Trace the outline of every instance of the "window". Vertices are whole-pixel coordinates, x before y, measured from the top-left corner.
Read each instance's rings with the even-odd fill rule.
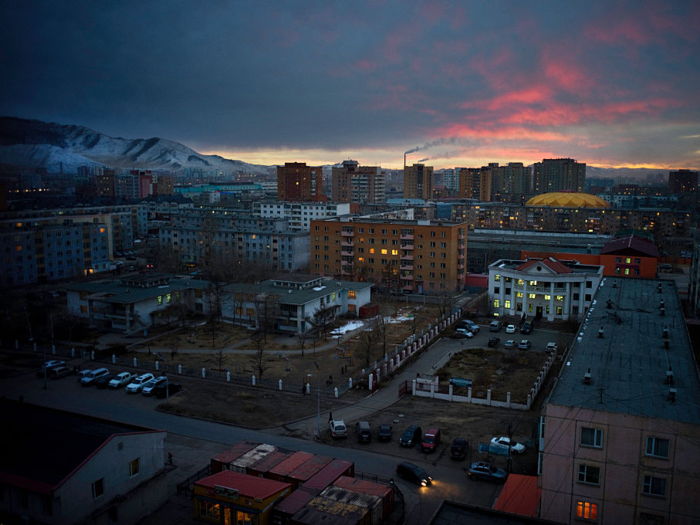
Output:
[[[600,468],[591,466],[592,465],[581,464],[579,466],[578,477],[578,482],[583,483],[598,485],[600,484]]]
[[[349,290],[348,293],[348,299],[356,299],[356,291],[352,290]]]
[[[592,503],[583,501],[578,501],[576,509],[576,517],[582,519],[592,521],[597,521],[597,504]]]
[[[497,275],[494,275],[494,281],[500,281],[501,277],[499,274],[495,274]]]
[[[662,458],[669,458],[669,452],[670,444],[669,440],[653,437],[646,437],[646,456],[652,456]]]
[[[218,503],[217,504],[207,501],[199,500],[199,517],[205,517],[210,518],[217,521],[220,521],[220,507]]]
[[[495,299],[493,303],[494,307],[496,308],[500,307],[500,301],[499,299]]]
[[[139,459],[141,458],[136,458],[129,463],[129,475],[132,477],[139,474]]]
[[[603,432],[601,429],[597,429],[585,427],[582,427],[581,430],[580,445],[589,447],[602,448],[603,444]]]
[[[643,494],[663,497],[665,496],[666,480],[665,478],[658,478],[650,476],[644,476],[643,486],[642,490]]]
[[[504,305],[504,306],[506,309],[510,309],[511,307],[511,301],[509,300],[505,300]]]
[[[100,479],[92,483],[92,491],[93,499],[97,499],[102,496],[104,495],[104,478],[100,478]]]
[[[496,294],[500,293],[500,287],[494,287],[494,294]]]
[[[532,293],[529,293],[528,296],[529,299],[536,299],[536,294]]]

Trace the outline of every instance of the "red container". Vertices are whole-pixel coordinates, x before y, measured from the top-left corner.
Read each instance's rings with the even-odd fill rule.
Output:
[[[247,441],[243,441],[236,444],[230,449],[223,452],[211,459],[211,469],[213,474],[229,469],[229,464],[256,447],[261,444]]]
[[[335,459],[321,469],[321,470],[302,485],[302,488],[312,489],[320,491],[324,489],[335,481],[341,476],[354,476],[354,463],[336,459]]]
[[[341,476],[332,485],[351,490],[355,492],[374,495],[383,498],[383,516],[389,516],[394,508],[394,495],[393,490],[390,486],[359,479],[352,477]]]
[[[331,500],[364,508],[369,511],[370,519],[370,525],[381,525],[383,518],[383,499],[378,496],[365,493],[361,493],[337,486],[331,485],[322,491],[318,496]]]
[[[292,516],[301,510],[312,499],[317,496],[318,492],[301,487],[275,506],[271,514],[271,525],[290,525],[292,520]]]
[[[247,473],[250,475],[262,477],[268,477],[269,471],[283,461],[291,456],[294,452],[281,449],[277,449],[248,467]]]
[[[314,456],[314,454],[300,451],[297,451],[270,470],[269,471],[269,478],[284,482],[292,482],[294,489],[298,488],[298,483],[296,484],[289,479],[289,475],[295,470]]]
[[[289,482],[300,485],[308,480],[319,472],[332,461],[332,458],[318,455],[315,455],[311,458],[302,464],[289,474]]]

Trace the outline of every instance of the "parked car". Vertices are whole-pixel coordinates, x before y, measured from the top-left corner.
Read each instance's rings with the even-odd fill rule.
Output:
[[[78,372],[77,375],[78,382],[80,383],[84,377],[85,377],[93,371],[92,369],[85,369]]]
[[[390,441],[392,437],[392,426],[388,424],[379,425],[378,433],[377,437],[379,441]]]
[[[450,451],[450,458],[457,460],[462,460],[466,458],[466,456],[468,445],[468,441],[463,438],[457,438],[453,440]]]
[[[47,375],[50,370],[55,368],[64,366],[66,364],[65,361],[59,360],[51,360],[45,362],[41,367],[37,373],[37,377],[43,377],[46,371]]]
[[[74,370],[68,367],[64,366],[57,366],[47,371],[47,376],[53,379],[59,379],[73,374]]]
[[[119,257],[123,257],[123,253],[120,251],[116,251],[115,254],[115,256]]]
[[[503,436],[501,437],[495,437],[491,439],[491,445],[496,446],[504,447],[506,448],[510,447],[511,452],[521,454],[525,452],[527,448],[522,444],[511,440],[507,437]]]
[[[528,340],[523,339],[519,344],[518,347],[521,350],[528,350],[531,346],[531,342]]]
[[[506,328],[506,333],[511,334],[516,333],[517,331],[516,326],[512,324],[508,324]]]
[[[117,389],[123,386],[130,384],[135,375],[129,372],[123,372],[116,375],[109,383],[109,387],[112,388]]]
[[[556,353],[558,349],[557,344],[553,342],[549,342],[548,344],[547,342],[546,351],[548,353],[552,353],[552,352]]]
[[[533,331],[533,327],[531,323],[527,322],[522,324],[520,328],[520,332],[523,334],[529,334]]]
[[[462,327],[466,328],[473,333],[476,334],[480,331],[480,326],[473,321],[471,320],[464,320],[460,322],[460,327]]]
[[[152,379],[145,383],[142,389],[141,388],[141,393],[145,396],[150,396],[154,394],[154,390],[158,385],[163,384],[168,380],[165,376],[161,376]]]
[[[331,435],[334,439],[347,437],[347,428],[343,420],[335,420],[331,419],[329,422],[329,428]]]
[[[457,328],[455,331],[454,337],[457,338],[471,338],[475,335],[473,333],[465,328]]]
[[[441,440],[441,433],[439,428],[434,427],[427,430],[423,436],[421,444],[421,450],[424,452],[434,452],[439,444]]]
[[[150,380],[154,378],[153,374],[149,373],[146,373],[134,378],[133,378],[130,384],[126,388],[126,393],[139,393],[146,383]]]
[[[399,438],[399,443],[401,446],[410,447],[421,441],[422,432],[420,427],[416,425],[410,425]]]
[[[106,389],[108,386],[111,380],[113,380],[116,376],[116,374],[108,374],[101,377],[97,380],[95,384],[98,389]]]
[[[501,323],[498,321],[492,321],[489,326],[489,331],[492,332],[496,332],[500,331],[501,327]]]
[[[135,261],[138,259],[134,256],[130,255],[126,257],[126,260],[131,261]]]
[[[182,390],[181,384],[177,383],[166,382],[161,384],[154,388],[154,391],[157,398],[165,398],[172,395],[176,394]]]
[[[82,386],[89,386],[96,383],[99,379],[109,374],[109,370],[106,368],[98,368],[86,374],[82,377],[80,382]]]
[[[490,337],[487,344],[488,347],[498,347],[498,346],[500,343],[500,338],[496,337]]]
[[[426,487],[432,484],[432,479],[423,468],[408,462],[401,462],[396,468],[396,474],[401,477],[420,486]]]
[[[502,469],[500,469],[486,462],[476,462],[471,464],[471,465],[467,472],[468,476],[472,479],[475,479],[489,481],[500,483],[505,481],[507,477],[507,473]]]
[[[363,443],[367,443],[371,442],[372,437],[371,430],[369,422],[365,421],[360,421],[356,423],[355,431],[357,438],[358,442]]]
[[[515,340],[507,340],[504,344],[504,348],[508,349],[512,349],[516,348],[517,344]]]

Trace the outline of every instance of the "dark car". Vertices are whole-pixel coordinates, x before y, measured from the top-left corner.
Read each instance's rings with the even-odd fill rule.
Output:
[[[356,423],[356,427],[355,429],[358,442],[363,443],[367,443],[371,442],[372,437],[370,424],[366,421],[360,421]]]
[[[390,441],[392,437],[392,426],[388,424],[381,424],[379,426],[377,438],[381,441]]]
[[[500,469],[486,462],[476,462],[471,464],[471,465],[467,472],[468,476],[472,479],[475,479],[489,481],[500,483],[505,481],[507,477],[507,473],[502,469]]]
[[[420,427],[416,425],[410,425],[407,429],[401,436],[399,439],[399,445],[407,447],[413,447],[417,443],[421,443],[422,432]]]
[[[68,367],[62,366],[52,368],[47,371],[47,376],[53,379],[59,379],[74,374],[74,369]]]
[[[465,460],[467,451],[469,444],[467,440],[463,438],[457,438],[453,440],[450,451],[450,458],[457,460]]]
[[[488,347],[498,347],[498,346],[500,343],[500,338],[496,337],[490,337],[487,344]]]
[[[176,394],[182,390],[182,386],[178,383],[162,383],[157,386],[153,390],[157,398],[165,398],[170,395]],[[167,396],[165,395],[167,391]]]
[[[523,334],[528,334],[532,333],[533,327],[531,323],[525,323],[522,324],[519,331]]]
[[[105,389],[109,386],[109,382],[116,377],[116,374],[110,374],[103,376],[98,379],[95,384],[98,389]]]
[[[425,487],[432,484],[432,480],[425,470],[414,464],[407,462],[403,462],[396,466],[396,474],[401,477],[407,480],[415,483],[421,486]]]

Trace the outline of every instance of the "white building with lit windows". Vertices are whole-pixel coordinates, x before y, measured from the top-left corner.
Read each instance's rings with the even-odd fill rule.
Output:
[[[543,259],[515,260],[500,259],[489,266],[489,299],[494,316],[511,316],[543,318],[549,321],[558,320],[581,320],[592,303],[592,299],[603,277],[604,266],[580,264],[576,261],[561,261],[550,257]]]

